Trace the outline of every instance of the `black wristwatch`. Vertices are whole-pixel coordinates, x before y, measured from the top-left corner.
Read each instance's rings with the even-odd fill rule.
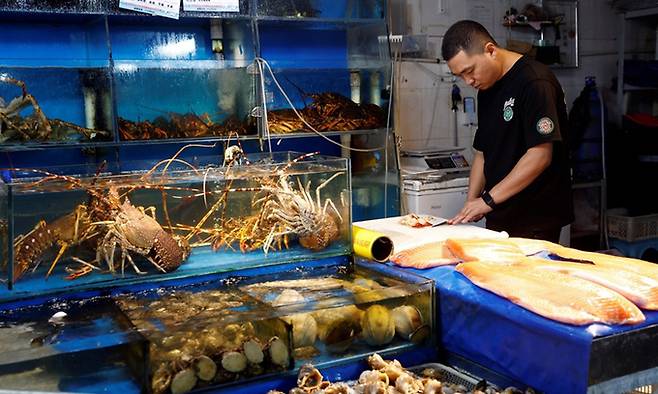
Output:
[[[481,197],[486,204],[493,209],[495,209],[497,205],[488,191],[485,190],[482,194]]]

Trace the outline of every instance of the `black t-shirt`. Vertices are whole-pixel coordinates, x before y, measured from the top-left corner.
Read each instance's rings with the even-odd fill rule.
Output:
[[[551,165],[524,190],[499,205],[487,215],[487,227],[498,230],[520,231],[552,229],[570,223],[573,219],[573,211],[567,143],[567,113],[564,95],[559,82],[547,66],[522,56],[505,75],[490,88],[478,92],[478,129],[472,146],[484,154],[485,190],[490,190],[508,174],[529,148],[548,142],[553,142],[553,155]]]

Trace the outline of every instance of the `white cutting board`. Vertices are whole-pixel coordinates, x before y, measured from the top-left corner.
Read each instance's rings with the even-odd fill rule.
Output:
[[[498,232],[491,230],[468,224],[463,224],[453,225],[445,224],[434,227],[426,227],[416,228],[401,224],[401,216],[387,218],[356,222],[352,225],[386,234],[393,241],[395,253],[424,244],[440,241],[450,238],[508,238],[507,232]]]

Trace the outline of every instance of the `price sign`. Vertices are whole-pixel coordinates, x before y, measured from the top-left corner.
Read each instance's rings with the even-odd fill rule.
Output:
[[[181,0],[120,0],[118,7],[131,10],[169,18],[178,19],[179,16]]]
[[[239,0],[183,0],[183,7],[185,11],[217,12],[239,12]]]

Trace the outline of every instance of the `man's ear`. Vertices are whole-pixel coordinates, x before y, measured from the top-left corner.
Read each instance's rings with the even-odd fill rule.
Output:
[[[497,54],[497,47],[494,43],[489,41],[484,46],[484,53],[495,58]]]

